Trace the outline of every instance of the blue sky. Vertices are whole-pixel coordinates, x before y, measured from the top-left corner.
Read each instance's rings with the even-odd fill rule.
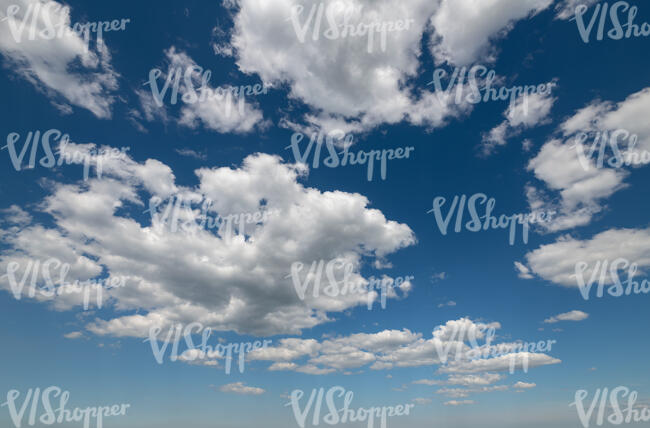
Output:
[[[352,408],[415,403],[411,415],[388,419],[391,426],[574,427],[582,426],[572,403],[576,391],[624,385],[639,392],[639,403],[650,395],[644,356],[650,349],[640,333],[648,319],[646,294],[582,298],[573,275],[576,264],[622,258],[637,265],[639,282],[650,265],[648,170],[644,165],[598,166],[594,157],[585,169],[574,146],[576,135],[621,129],[639,137],[637,146],[620,145],[621,151],[649,152],[648,37],[595,40],[583,43],[574,17],[576,5],[586,4],[588,20],[599,3],[593,1],[495,0],[478,9],[468,1],[352,1],[351,22],[414,20],[411,29],[387,34],[386,49],[367,52],[365,37],[299,39],[290,17],[297,0],[198,2],[67,2],[64,8],[49,7],[50,18],[64,25],[129,18],[124,30],[104,32],[102,47],[92,37],[88,53],[77,36],[29,40],[27,29],[17,40],[10,26],[34,1],[2,0],[0,15],[19,4],[21,13],[0,23],[2,139],[18,132],[17,150],[21,150],[28,132],[56,129],[70,136],[68,149],[92,157],[91,148],[129,148],[124,158],[104,158],[101,178],[94,168],[84,181],[82,164],[27,168],[29,152],[20,171],[13,167],[8,147],[0,151],[1,199],[0,274],[7,273],[10,264],[55,258],[72,266],[67,281],[125,277],[125,286],[106,291],[103,307],[85,310],[77,295],[43,299],[15,297],[7,274],[0,281],[2,403],[8,391],[55,385],[69,391],[73,408],[129,402],[127,416],[105,419],[106,427],[298,426],[288,403],[290,391],[341,386],[355,393]],[[441,325],[448,334],[457,325],[491,325],[497,323],[495,343],[557,340],[550,351],[530,356],[530,368],[509,373],[507,365],[490,361],[484,371],[459,363],[442,364],[433,353],[433,330]],[[334,259],[350,261],[357,281],[383,275],[415,278],[382,308],[376,301],[371,311],[353,296],[299,300],[290,277],[292,263]],[[270,348],[251,353],[243,372],[224,373],[223,360],[211,359],[213,365],[166,360],[159,366],[146,340],[150,327],[196,322],[213,329],[212,344],[272,339]],[[147,208],[153,196],[166,200],[174,195],[209,197],[219,217],[275,208],[278,214],[252,228],[244,239],[231,241],[208,230],[193,235],[154,229]],[[495,215],[555,211],[552,221],[531,227],[529,239],[509,245],[505,229],[441,234],[431,210],[434,197],[452,198],[481,193],[496,200]],[[430,84],[434,70],[479,65],[495,71],[499,88],[555,82],[549,95],[530,95],[529,110],[510,111],[507,101],[456,104],[439,100]],[[388,160],[386,179],[366,180],[366,165],[313,168],[311,154],[306,165],[299,165],[289,147],[293,134],[320,132],[343,132],[354,140],[350,152],[415,147],[408,159]],[[164,74],[193,65],[211,71],[210,88],[266,84],[268,93],[246,96],[243,109],[227,112],[223,99],[172,105],[168,96],[159,107],[147,82],[153,68]],[[644,2],[630,1],[638,10],[634,23],[650,22],[650,8]],[[13,426],[6,406],[0,408],[1,426]],[[302,17],[319,2],[306,2]],[[564,320],[545,324],[552,315]]]

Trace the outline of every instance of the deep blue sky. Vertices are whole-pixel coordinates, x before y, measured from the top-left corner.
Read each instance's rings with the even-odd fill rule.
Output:
[[[365,166],[312,169],[299,181],[305,188],[363,194],[386,218],[409,226],[418,242],[387,256],[393,267],[380,272],[364,264],[364,275],[415,276],[411,293],[403,300],[390,299],[385,310],[362,306],[329,314],[333,321],[302,330],[302,336],[282,334],[268,336],[276,343],[286,337],[314,338],[407,329],[429,339],[435,326],[464,317],[477,321],[501,323],[502,340],[558,340],[549,354],[562,362],[507,376],[500,384],[535,383],[536,387],[519,394],[512,389],[471,395],[476,404],[456,407],[442,405],[450,399],[435,393],[438,386],[411,384],[416,379],[442,379],[433,365],[373,371],[366,366],[349,375],[337,372],[322,376],[286,371],[268,371],[268,361],[248,361],[243,375],[234,369],[229,376],[221,369],[166,361],[157,365],[143,338],[100,336],[88,332],[83,339],[69,340],[62,335],[80,329],[94,318],[111,319],[125,314],[110,306],[85,316],[79,307],[59,312],[40,302],[15,299],[9,290],[0,291],[0,339],[3,344],[0,374],[0,392],[57,385],[71,392],[71,406],[131,403],[126,417],[107,418],[105,427],[209,427],[295,426],[286,395],[292,390],[341,385],[355,392],[355,407],[404,403],[420,397],[433,399],[430,404],[417,406],[410,417],[389,419],[389,425],[408,427],[461,427],[470,425],[552,427],[580,426],[574,408],[568,407],[576,390],[626,385],[648,398],[646,357],[650,348],[642,333],[648,321],[647,294],[583,300],[576,288],[560,286],[540,276],[528,280],[518,277],[513,262],[524,261],[526,254],[565,235],[583,241],[612,228],[648,228],[648,168],[631,168],[626,187],[600,202],[604,209],[583,226],[550,232],[532,229],[528,243],[509,246],[506,230],[441,234],[430,211],[433,197],[483,193],[496,199],[496,214],[530,212],[524,188],[529,184],[545,187],[526,167],[567,117],[596,100],[619,102],[648,86],[648,38],[581,42],[575,22],[558,19],[552,6],[534,16],[514,21],[512,30],[492,44],[499,50],[493,63],[476,59],[504,76],[507,86],[542,83],[557,79],[556,99],[546,121],[522,131],[488,157],[479,155],[482,135],[502,122],[507,102],[480,103],[471,112],[433,129],[406,122],[381,123],[355,136],[353,151],[412,146],[416,149],[409,160],[389,161],[387,179],[367,182]],[[197,186],[196,168],[239,167],[247,155],[259,152],[278,155],[287,163],[296,162],[288,147],[293,130],[279,126],[283,117],[299,122],[313,107],[290,96],[290,82],[254,98],[269,126],[243,134],[182,126],[175,120],[140,121],[147,132],[137,129],[129,119],[140,106],[135,90],[150,91],[143,85],[153,67],[165,68],[165,51],[173,45],[212,73],[212,84],[251,85],[262,82],[259,75],[242,73],[236,58],[215,55],[212,45],[215,27],[229,34],[233,31],[232,13],[218,2],[70,2],[72,22],[130,18],[126,31],[105,33],[112,68],[119,74],[111,118],[106,120],[75,104],[70,114],[63,114],[50,100],[65,100],[38,88],[21,74],[6,51],[0,51],[4,67],[0,77],[2,135],[55,128],[69,134],[74,142],[129,148],[129,155],[138,163],[154,158],[172,168],[178,186]],[[0,209],[17,205],[34,216],[32,223],[55,228],[52,218],[38,208],[52,191],[50,183],[78,183],[82,175],[80,165],[14,171],[6,149],[0,152]],[[413,88],[427,90],[435,64],[425,35],[417,73],[408,82]],[[219,391],[219,386],[236,382],[265,389],[263,395],[237,395]],[[576,309],[590,314],[585,321],[544,324],[545,318]],[[637,22],[650,21],[650,7],[639,0]],[[255,337],[224,330],[218,334],[227,340],[251,340]],[[126,213],[144,224],[148,221],[138,206],[129,206]],[[206,154],[203,160],[179,155],[177,148]],[[1,426],[12,426],[5,406],[0,409]],[[533,142],[529,152],[521,149],[524,138]],[[431,276],[443,272],[446,278],[434,281]],[[3,252],[13,244],[2,240]],[[437,307],[451,300],[457,305]]]

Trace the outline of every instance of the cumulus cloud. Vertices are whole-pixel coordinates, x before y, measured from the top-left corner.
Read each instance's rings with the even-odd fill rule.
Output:
[[[448,380],[416,380],[415,384],[479,386],[489,385],[501,379],[502,375],[493,372],[555,364],[561,361],[543,354],[520,352],[521,344],[505,342],[493,345],[486,335],[489,328],[500,328],[499,323],[476,323],[467,318],[449,321],[435,329],[430,339],[423,338],[421,334],[405,330],[386,330],[375,333],[361,333],[318,341],[314,339],[281,339],[278,345],[252,351],[248,356],[252,360],[274,361],[269,370],[287,370],[307,373],[322,374],[322,370],[341,372],[368,366],[373,370],[384,370],[403,367],[438,366],[438,373],[449,374]],[[485,358],[476,359],[477,352]],[[482,345],[478,340],[486,340]]]
[[[566,235],[557,239],[556,242],[544,245],[526,254],[526,266],[522,267],[529,273],[528,278],[532,278],[533,274],[543,279],[565,287],[578,287],[579,283],[576,277],[576,264],[585,262],[586,268],[583,274],[584,282],[588,283],[589,278],[600,278],[599,272],[594,273],[595,266],[602,265],[606,260],[610,263],[619,258],[625,259],[632,263],[636,263],[640,269],[650,267],[650,229],[610,229],[596,235],[589,239],[579,240]],[[611,284],[613,279],[610,273],[603,276],[603,284]]]
[[[478,2],[471,0],[442,0],[439,7],[430,20],[435,30],[434,42],[431,48],[438,63],[447,62],[459,65],[467,65],[482,57],[488,59],[494,56],[491,41],[508,33],[513,27],[516,21],[533,16],[551,5],[553,0],[491,0]]]
[[[403,121],[430,129],[445,125],[450,118],[457,117],[469,111],[470,105],[454,105],[451,99],[442,101],[432,93],[411,84],[421,70],[421,44],[424,36],[432,36],[431,51],[437,63],[447,62],[464,65],[480,58],[490,60],[494,58],[491,41],[507,34],[516,21],[529,17],[548,7],[553,0],[494,0],[479,3],[469,0],[415,0],[406,4],[398,0],[351,0],[323,3],[318,0],[279,0],[271,4],[261,0],[238,0],[232,9],[234,29],[229,39],[223,31],[214,30],[219,39],[213,46],[219,55],[234,56],[242,73],[259,75],[263,81],[276,88],[288,87],[290,98],[304,104],[310,110],[298,121],[284,117],[280,124],[303,133],[308,128],[319,128],[327,132],[338,129],[348,133],[362,133],[383,124],[395,124]],[[372,35],[341,37],[345,25],[393,22],[402,20],[402,31],[387,32],[385,38],[376,30]],[[324,5],[322,21],[318,21],[320,5]]]
[[[177,102],[181,105],[178,118],[176,120],[178,124],[193,129],[201,127],[223,133],[231,133],[244,134],[256,129],[263,130],[268,126],[259,107],[250,97],[246,98],[246,92],[239,94],[240,89],[228,84],[215,88],[211,86],[208,79],[204,80],[203,76],[212,72],[200,66],[186,53],[173,46],[165,50],[166,70],[159,70],[160,74],[153,83],[151,79],[145,84],[149,86],[146,91],[141,89],[136,92],[138,96],[142,112],[146,121],[159,120],[165,122],[169,120],[171,114],[167,104],[171,102],[173,96],[175,76],[179,73]],[[209,96],[205,95],[205,99],[200,99],[204,91],[221,96]],[[168,80],[170,84],[167,93],[163,92]]]
[[[53,105],[66,115],[72,112],[70,104],[87,109],[100,119],[107,119],[111,117],[111,107],[115,98],[112,94],[118,87],[118,75],[110,65],[111,56],[105,43],[95,43],[89,47],[82,36],[73,31],[70,16],[70,8],[54,1],[36,0],[1,0],[0,9],[7,15],[5,20],[0,27],[0,52],[5,60],[5,66],[13,70],[49,97]],[[61,27],[68,31],[58,31]]]
[[[556,323],[560,321],[581,321],[587,319],[589,315],[587,313],[577,310],[572,310],[572,311],[556,315],[544,320],[544,323]]]
[[[93,279],[101,276],[126,278],[124,286],[105,290],[106,302],[116,313],[108,319],[96,319],[85,327],[98,335],[147,337],[152,326],[166,329],[175,323],[200,322],[216,331],[226,330],[255,335],[298,334],[304,329],[329,321],[328,312],[341,312],[379,299],[377,291],[361,287],[360,292],[334,296],[309,294],[300,300],[290,275],[292,263],[310,264],[315,260],[349,260],[355,263],[350,280],[366,286],[370,282],[359,273],[362,266],[415,243],[415,238],[409,226],[386,219],[380,210],[368,208],[369,201],[364,196],[337,191],[325,192],[303,186],[300,181],[308,171],[304,164],[284,164],[279,157],[262,154],[249,155],[240,167],[218,167],[197,169],[198,184],[194,187],[178,186],[172,168],[154,159],[139,163],[127,157],[103,160],[103,177],[78,184],[51,184],[40,208],[52,221],[51,228],[32,223],[22,228],[7,231],[3,239],[7,245],[0,255],[0,269],[6,273],[9,262],[19,263],[15,278],[21,278],[31,262],[54,257],[70,266],[66,281]],[[152,216],[162,217],[173,202],[172,195],[212,199],[209,215],[223,217],[266,210],[276,213],[261,223],[233,224],[231,238],[225,235],[227,231],[197,228],[193,233],[152,224]],[[68,309],[82,303],[81,292],[70,296],[36,297]],[[13,288],[6,274],[0,281],[0,287],[10,292]],[[71,150],[89,151],[95,146],[69,144]],[[153,197],[160,198],[161,204],[151,212]],[[200,206],[188,213],[195,222]]]
[[[577,111],[559,126],[554,137],[545,143],[538,154],[529,162],[527,169],[533,172],[536,178],[543,182],[551,193],[533,186],[528,186],[527,195],[531,207],[548,207],[557,209],[559,213],[553,220],[542,225],[552,232],[587,225],[595,215],[603,210],[603,201],[626,186],[625,179],[629,174],[627,168],[642,166],[644,155],[650,161],[650,126],[644,118],[650,104],[650,88],[646,88],[615,104],[608,101],[594,101]]]

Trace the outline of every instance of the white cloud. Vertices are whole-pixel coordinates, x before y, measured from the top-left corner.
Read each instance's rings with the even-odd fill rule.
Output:
[[[532,279],[534,276],[530,273],[530,269],[520,262],[519,261],[515,261],[514,263],[515,267],[518,272],[518,277],[522,278],[523,279]]]
[[[526,383],[521,381],[517,381],[513,386],[513,388],[520,389],[530,389],[535,387],[537,385],[534,383]]]
[[[591,278],[593,270],[598,262],[602,263],[606,260],[613,261],[619,258],[627,259],[632,263],[636,263],[641,269],[650,267],[650,229],[610,229],[596,235],[590,239],[580,240],[567,236],[560,237],[556,242],[544,245],[526,254],[527,269],[539,277],[557,284],[568,287],[579,287],[575,276],[577,263],[582,262],[587,264],[587,268],[583,274],[584,278]],[[605,276],[605,283],[611,283],[612,279],[609,274]]]
[[[441,394],[446,396],[450,398],[465,398],[472,394],[480,393],[484,393],[498,391],[504,391],[508,389],[508,385],[495,385],[493,386],[488,386],[468,388],[443,388],[436,391],[437,394]]]
[[[561,363],[561,360],[549,356],[545,354],[522,352],[499,355],[493,358],[485,359],[478,359],[467,361],[459,361],[461,362],[452,361],[446,366],[441,367],[438,371],[441,373],[466,373],[493,372],[530,368]]]
[[[233,393],[247,395],[260,395],[266,392],[264,389],[257,387],[252,387],[244,385],[242,381],[228,384],[220,386],[220,391],[229,393]]]
[[[452,306],[450,307],[456,306],[456,302],[453,301],[449,301],[449,302],[438,304],[438,308],[441,308],[447,306]]]
[[[71,339],[77,339],[83,337],[83,333],[78,331],[74,331],[66,334],[64,334],[64,338]]]
[[[472,400],[463,400],[459,401],[455,400],[451,400],[446,402],[443,404],[447,406],[449,405],[453,406],[464,405],[474,404],[476,403]]]
[[[190,157],[201,160],[206,160],[208,156],[204,153],[200,153],[191,149],[187,148],[183,148],[181,149],[175,149],[176,152],[181,155],[184,156]]]
[[[180,125],[194,129],[202,126],[207,129],[223,133],[245,134],[256,129],[261,130],[265,129],[269,124],[263,119],[263,114],[255,102],[245,96],[236,96],[232,94],[233,87],[229,85],[220,85],[219,90],[226,91],[222,97],[208,97],[204,100],[199,99],[195,102],[183,102],[184,94],[190,101],[192,89],[197,96],[201,95],[199,88],[205,87],[214,93],[216,89],[198,77],[198,70],[204,71],[197,63],[184,52],[173,46],[165,51],[167,73],[163,69],[157,80],[158,89],[164,86],[169,70],[180,70],[182,77],[178,86],[178,102],[181,106],[179,116],[176,120]],[[166,122],[170,116],[169,110],[165,104],[170,101],[166,98],[161,99],[162,105],[157,104],[154,98],[152,87],[152,82],[146,82],[149,86],[146,91],[142,90],[136,91],[140,102],[141,108],[147,121],[158,119]],[[191,75],[193,89],[187,87],[185,80],[185,72],[191,68],[195,70]],[[167,91],[173,91],[173,85]]]
[[[481,345],[477,342],[486,339],[486,330],[490,328],[500,328],[499,323],[476,323],[466,318],[451,320],[435,329],[430,339],[424,339],[422,335],[405,330],[385,330],[374,334],[362,333],[336,338],[328,338],[320,342],[313,339],[281,339],[276,346],[256,350],[248,354],[251,360],[275,361],[269,370],[289,370],[309,373],[322,374],[324,369],[328,372],[341,371],[368,366],[373,370],[385,370],[399,367],[439,366],[438,372],[450,374],[448,380],[434,380],[424,379],[413,382],[418,384],[433,385],[488,385],[501,379],[501,375],[487,372],[505,371],[511,368],[525,368],[557,363],[561,361],[543,354],[538,354],[518,352],[517,343],[485,344]],[[484,352],[485,358],[477,360],[470,359],[470,350]],[[439,353],[448,349],[447,364],[442,363],[443,358]],[[473,338],[476,342],[476,348],[471,348]]]
[[[529,17],[545,9],[552,4],[552,0],[486,0],[478,2],[474,0],[442,0],[438,9],[431,19],[437,37],[432,46],[432,51],[438,63],[447,62],[459,65],[467,65],[482,57],[488,59],[493,56],[491,40],[501,37],[508,33],[516,21]]]
[[[589,223],[594,215],[602,210],[601,200],[608,197],[626,185],[622,182],[626,176],[626,172],[607,168],[601,169],[592,168],[585,169],[580,160],[577,150],[569,143],[554,139],[544,144],[537,156],[529,162],[528,170],[533,171],[536,177],[547,185],[551,190],[559,192],[560,201],[556,204],[550,203],[538,189],[532,189],[528,193],[529,204],[547,206],[555,208],[559,211],[558,215],[553,217],[552,221],[541,224],[552,232],[585,225]]]
[[[299,181],[307,171],[304,165],[285,164],[276,156],[259,154],[247,156],[241,167],[203,168],[197,171],[199,184],[192,188],[176,186],[173,170],[153,158],[139,164],[128,157],[104,160],[102,179],[91,179],[82,184],[51,184],[39,208],[52,219],[53,227],[47,228],[35,224],[7,232],[4,238],[8,247],[1,253],[0,268],[6,270],[7,263],[17,259],[25,269],[29,260],[55,258],[71,264],[70,281],[94,278],[104,271],[109,275],[126,277],[126,286],[105,291],[117,315],[111,319],[95,319],[86,328],[99,335],[147,337],[151,327],[169,328],[172,323],[200,322],[215,331],[226,330],[257,335],[298,334],[304,329],[329,321],[328,312],[341,312],[380,298],[375,290],[333,297],[307,295],[304,301],[299,299],[289,274],[294,261],[308,265],[314,260],[331,260],[337,258],[354,261],[357,268],[352,274],[352,281],[369,283],[359,272],[364,260],[369,263],[415,243],[415,237],[407,225],[388,220],[379,210],[368,208],[369,201],[361,195],[337,191],[325,192],[303,186]],[[231,214],[256,212],[263,208],[277,212],[263,224],[248,224],[244,234],[228,239],[213,230],[198,230],[193,234],[151,227],[146,211],[151,196],[167,197],[174,193],[205,196],[213,201],[211,214],[225,217]],[[53,299],[63,309],[83,303],[79,294],[68,296],[72,301]],[[11,290],[6,276],[0,280],[0,287]],[[89,150],[92,145],[69,145],[76,150]]]
[[[447,379],[447,384],[454,385],[461,385],[465,386],[478,385],[488,385],[496,382],[502,379],[504,377],[498,374],[492,373],[486,373],[482,375],[460,375],[454,374],[450,375],[448,381]]]
[[[524,130],[536,126],[547,123],[550,112],[553,105],[557,99],[551,95],[552,91],[548,89],[548,93],[537,93],[526,95],[519,95],[513,104],[504,112],[505,119],[501,124],[482,136],[482,153],[487,156],[493,153],[497,147],[506,145],[508,139],[518,135]],[[553,86],[555,82],[552,82],[547,85]]]
[[[5,65],[13,70],[47,95],[55,106],[65,114],[72,112],[66,102],[89,110],[99,118],[106,119],[111,117],[111,107],[114,101],[114,96],[110,94],[118,87],[118,74],[114,72],[110,64],[110,55],[105,43],[97,44],[95,50],[88,48],[81,36],[72,32],[69,7],[53,1],[25,0],[0,0],[0,10],[6,13],[9,7],[14,5],[19,7],[16,14],[7,16],[7,20],[0,25],[0,50],[6,61]],[[39,36],[59,27],[70,29],[60,37],[56,36],[50,39]],[[40,5],[38,14],[34,13],[36,5]],[[21,25],[25,25],[21,35],[19,29]],[[48,22],[55,27],[48,28]],[[35,36],[29,37],[32,32]]]
[[[556,315],[544,320],[544,323],[556,323],[560,321],[581,321],[587,319],[589,315],[587,313],[577,310],[572,310],[572,311]]]
[[[425,405],[431,403],[432,400],[429,398],[414,398],[412,401],[415,403],[419,405]]]
[[[384,0],[380,2],[365,0],[349,0],[345,2],[350,23],[412,19],[408,30],[387,33],[387,50],[379,50],[379,37],[375,38],[374,50],[369,54],[367,37],[352,37],[330,40],[322,35],[315,41],[312,36],[313,22],[307,28],[307,35],[302,43],[297,35],[291,18],[293,8],[300,5],[304,8],[296,23],[299,27],[306,24],[312,6],[317,8],[321,1],[279,0],[272,3],[261,0],[240,0],[234,19],[235,27],[230,43],[241,71],[247,74],[256,73],[265,82],[277,87],[288,83],[290,98],[304,102],[311,110],[301,120],[310,127],[322,128],[326,132],[336,129],[357,133],[371,129],[383,123],[394,124],[405,120],[416,125],[431,128],[438,127],[467,108],[448,104],[442,105],[433,93],[419,90],[406,82],[420,71],[418,57],[421,53],[421,41],[428,24],[428,20],[437,8],[437,2],[415,0],[407,4],[398,0]],[[343,22],[346,10],[331,3],[330,15],[339,23]],[[293,129],[302,129],[300,125],[286,119],[282,122]],[[326,32],[328,25],[324,17],[321,29]]]
[[[556,19],[569,20],[575,17],[575,10],[577,6],[581,5],[585,5],[588,7],[598,2],[600,0],[564,0],[557,4],[555,9],[557,13]]]
[[[595,215],[603,210],[602,201],[627,185],[623,182],[628,175],[627,169],[629,165],[622,164],[620,168],[609,167],[610,153],[613,147],[605,148],[606,157],[602,166],[598,165],[594,156],[587,155],[595,142],[596,133],[606,131],[611,138],[613,130],[621,130],[630,134],[626,139],[624,134],[618,137],[616,142],[621,162],[634,155],[641,160],[644,152],[650,151],[650,123],[645,119],[646,113],[650,107],[650,88],[646,88],[629,96],[623,101],[617,104],[607,101],[594,101],[576,112],[559,126],[557,132],[561,137],[551,139],[543,145],[538,155],[529,162],[528,169],[553,192],[558,192],[558,200],[555,201],[542,190],[530,186],[527,192],[530,205],[557,208],[560,214],[551,221],[542,225],[552,232],[587,225]],[[588,139],[584,141],[579,138],[583,133],[595,141]],[[600,147],[596,147],[595,155],[598,156]]]
[[[18,206],[14,204],[8,208],[4,209],[0,209],[0,213],[3,216],[2,221],[17,226],[24,226],[31,223],[32,219],[31,215],[27,212]]]

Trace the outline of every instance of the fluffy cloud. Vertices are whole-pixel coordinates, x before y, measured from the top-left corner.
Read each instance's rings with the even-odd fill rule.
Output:
[[[110,319],[96,319],[86,327],[98,335],[148,337],[150,327],[168,328],[174,323],[200,322],[216,331],[227,330],[258,335],[294,334],[329,320],[327,312],[340,312],[378,299],[377,291],[362,287],[360,292],[334,296],[306,294],[304,301],[299,298],[290,275],[292,263],[299,262],[309,265],[312,261],[338,259],[355,261],[350,280],[367,285],[359,271],[365,260],[369,263],[415,243],[415,237],[408,226],[386,219],[379,210],[368,208],[369,201],[361,195],[337,191],[325,192],[303,186],[299,181],[308,171],[304,165],[283,163],[275,156],[258,154],[248,156],[239,168],[221,167],[196,170],[199,183],[193,188],[178,186],[171,168],[154,159],[139,163],[127,157],[104,160],[102,179],[91,179],[82,184],[49,184],[47,196],[39,206],[52,220],[53,226],[48,228],[35,224],[6,231],[4,237],[7,248],[1,253],[0,268],[6,272],[8,263],[14,261],[21,265],[15,276],[20,279],[31,261],[54,257],[70,266],[66,281],[92,279],[100,275],[125,278],[125,286],[105,291],[115,313]],[[232,225],[233,237],[221,229],[172,230],[170,224],[151,225],[152,214],[160,217],[175,204],[170,195],[213,200],[207,215],[223,217],[266,210],[276,213],[263,222]],[[375,350],[402,340],[389,334],[374,339],[368,346]],[[67,303],[60,297],[46,299],[67,308],[81,304],[81,297]],[[153,196],[163,199],[158,208],[146,214]],[[0,288],[13,289],[6,274],[0,281]],[[69,145],[77,150],[91,150],[88,145]],[[196,219],[200,205],[188,213]],[[181,210],[178,214],[182,221],[187,213]]]
[[[551,92],[549,89],[548,93],[536,93],[528,95],[520,95],[515,101],[504,113],[505,119],[501,124],[494,128],[489,132],[483,135],[482,144],[482,153],[487,156],[493,153],[496,147],[506,145],[508,139],[520,134],[525,129],[540,125],[548,122],[548,117],[556,98],[551,96]]]
[[[234,383],[228,384],[220,386],[220,391],[229,393],[233,393],[245,395],[260,395],[266,392],[264,389],[256,387],[252,387],[244,385],[243,382],[238,382]]]
[[[552,0],[494,1],[478,4],[472,1],[433,1],[417,0],[406,4],[398,0],[353,0],[329,3],[318,33],[315,14],[321,1],[280,0],[271,4],[261,0],[238,0],[234,15],[234,31],[227,45],[219,45],[218,51],[223,54],[232,53],[241,71],[248,74],[257,73],[265,82],[277,87],[288,85],[290,98],[301,101],[311,109],[301,120],[309,127],[318,127],[328,131],[339,128],[345,132],[362,132],[383,124],[394,124],[403,121],[419,126],[434,128],[444,125],[448,119],[469,111],[470,105],[453,105],[451,100],[441,102],[433,93],[414,86],[410,83],[420,70],[421,41],[427,32],[435,28],[437,41],[432,48],[436,59],[463,62],[474,60],[484,48],[489,37],[506,31],[513,22],[548,6]],[[328,18],[342,25],[346,18],[350,24],[393,21],[398,19],[411,20],[407,30],[387,33],[386,50],[380,49],[379,34],[375,37],[372,52],[368,52],[368,36],[327,39],[323,33],[329,29]],[[304,132],[303,126],[285,118],[282,124]],[[298,36],[305,30],[304,38]]]
[[[544,354],[524,352],[516,352],[503,355],[499,355],[493,358],[485,359],[478,359],[466,361],[454,361],[439,369],[439,373],[466,373],[495,372],[521,369],[524,370],[530,367],[537,367],[547,365],[557,364],[562,361]]]
[[[314,339],[281,339],[278,345],[252,351],[248,356],[252,360],[275,361],[270,370],[286,370],[318,374],[340,371],[369,366],[373,370],[383,370],[401,367],[439,366],[438,373],[451,375],[447,380],[417,380],[415,384],[438,385],[486,386],[503,378],[501,374],[488,373],[560,363],[561,361],[543,354],[519,352],[518,343],[506,343],[492,344],[486,330],[500,328],[499,323],[477,323],[465,318],[457,320],[451,320],[435,329],[430,339],[424,339],[422,335],[408,330],[385,330],[374,334],[364,333],[328,339],[319,342]],[[477,351],[486,358],[475,359]],[[485,340],[485,344],[479,344],[478,340]]]
[[[583,262],[587,267],[582,275],[587,279],[592,277],[594,269],[598,262],[602,263],[607,260],[611,262],[619,258],[627,259],[631,263],[636,263],[641,269],[650,267],[650,229],[610,229],[596,235],[590,239],[580,240],[566,236],[561,237],[553,243],[544,245],[526,254],[526,266],[520,264],[528,274],[527,278],[532,278],[533,274],[546,280],[567,287],[579,287],[576,278],[576,264]],[[605,283],[611,283],[612,279],[608,274],[604,278]]]
[[[230,85],[223,85],[216,89],[209,84],[209,80],[204,82],[201,73],[211,73],[211,71],[206,71],[184,52],[178,50],[173,46],[165,51],[167,72],[161,71],[155,82],[146,82],[149,87],[147,91],[140,90],[136,91],[144,117],[148,122],[157,119],[165,122],[169,120],[170,114],[165,104],[173,94],[174,86],[174,78],[169,74],[181,72],[178,87],[178,103],[182,105],[177,121],[180,125],[195,129],[201,126],[207,129],[223,133],[237,133],[242,134],[250,132],[255,129],[263,129],[269,124],[263,120],[263,115],[258,106],[244,95],[238,96],[231,93],[235,89]],[[220,91],[222,96],[207,97],[203,100],[198,98],[191,103],[193,94],[199,98],[202,94],[202,89],[216,94]],[[162,92],[168,78],[171,83],[168,90],[169,95]],[[186,75],[191,83],[191,88],[186,81]],[[160,91],[160,99],[155,98]],[[191,74],[186,70],[194,70]]]
[[[650,149],[650,125],[644,118],[650,104],[650,87],[631,95],[618,104],[596,101],[579,110],[560,125],[557,131],[558,135],[543,145],[540,151],[529,163],[527,168],[553,192],[559,192],[556,201],[543,190],[530,186],[526,192],[531,207],[554,207],[560,214],[552,221],[543,225],[552,232],[587,225],[595,215],[603,210],[602,201],[627,185],[623,182],[628,175],[627,167],[643,165],[643,157]],[[605,157],[599,160],[600,145],[604,146]],[[600,138],[604,131],[608,138]],[[617,160],[621,163],[615,168]]]
[[[72,31],[70,16],[70,8],[54,1],[36,0],[0,0],[0,9],[7,14],[6,20],[0,26],[0,52],[6,60],[5,65],[12,69],[48,96],[59,110],[66,114],[70,113],[71,109],[68,103],[87,109],[99,118],[106,119],[111,117],[111,106],[115,99],[111,94],[118,86],[118,74],[114,72],[110,64],[110,56],[106,43],[96,43],[94,50],[87,45],[82,36]],[[67,29],[59,38],[59,28]],[[9,13],[11,8],[19,7],[15,13]],[[54,35],[51,39],[42,36]]]
[[[432,51],[438,64],[445,61],[459,65],[468,65],[482,56],[488,58],[492,56],[490,40],[507,34],[517,20],[523,19],[533,15],[545,9],[552,4],[552,0],[488,0],[479,2],[472,0],[440,0],[440,6],[431,19],[432,24],[435,30],[435,41],[432,45]]]
[[[581,321],[587,319],[589,315],[587,313],[577,310],[572,310],[572,311],[556,315],[544,320],[544,323],[556,323],[560,321]]]

